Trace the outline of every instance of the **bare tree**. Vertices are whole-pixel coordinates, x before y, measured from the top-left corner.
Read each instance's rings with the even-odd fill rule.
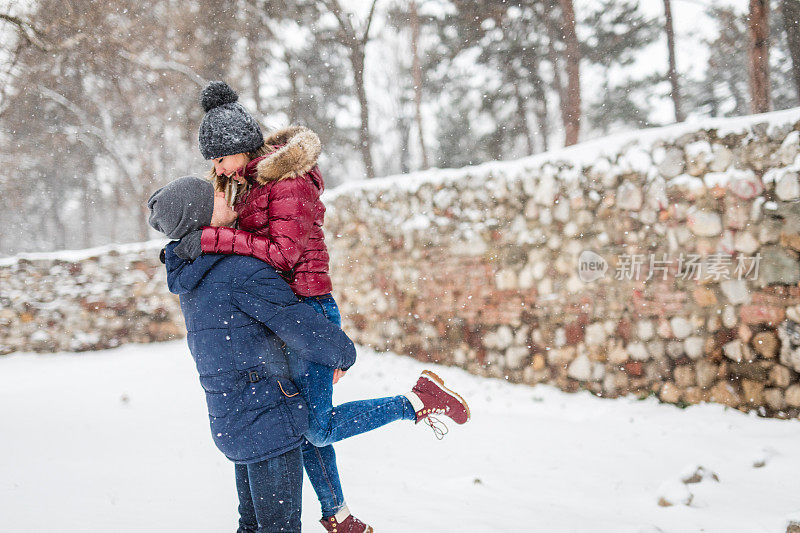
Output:
[[[553,74],[552,84],[559,99],[559,108],[562,124],[566,125],[568,121],[567,92],[562,79],[562,67],[558,49],[556,45],[560,38],[557,23],[549,11],[552,6],[549,1],[544,4],[548,8],[548,13],[545,18],[546,29],[548,33],[548,59],[552,66]],[[540,128],[543,123],[540,118]]]
[[[353,73],[355,88],[360,107],[360,147],[365,168],[367,178],[375,178],[375,173],[372,155],[372,144],[369,125],[369,112],[364,81],[365,55],[366,47],[369,41],[371,25],[374,17],[377,0],[372,0],[367,18],[362,29],[358,31],[353,23],[353,15],[342,8],[338,0],[319,0],[324,7],[336,18],[338,24],[337,41],[348,49],[350,61]]]
[[[565,128],[565,146],[569,146],[577,143],[579,138],[581,113],[580,64],[580,50],[575,28],[576,23],[574,9],[572,0],[559,0],[561,8],[563,37],[566,45],[566,69],[567,77],[565,113],[566,117]]]
[[[146,222],[146,200],[155,184],[166,180],[175,173],[188,171],[191,163],[187,156],[197,141],[193,123],[200,111],[196,96],[205,80],[183,61],[195,32],[182,33],[172,24],[168,33],[148,6],[138,6],[127,0],[98,4],[90,0],[39,0],[29,16],[29,29],[46,47],[18,38],[25,46],[15,59],[20,63],[4,84],[8,102],[0,119],[4,131],[15,131],[2,149],[14,152],[9,171],[28,183],[30,201],[49,210],[53,224],[45,225],[41,240],[32,246],[84,246],[117,238],[147,240],[150,230]],[[89,223],[100,218],[124,221],[119,229],[105,223],[100,231]],[[185,117],[196,117],[187,121],[187,143],[180,143]],[[18,219],[30,218],[30,212],[17,212]],[[36,167],[26,167],[25,161],[36,161]],[[176,41],[188,35],[189,43]],[[12,200],[2,197],[3,207]]]
[[[429,161],[424,136],[424,132],[421,109],[422,95],[422,70],[419,57],[420,22],[417,10],[417,4],[415,0],[410,0],[409,10],[411,29],[412,74],[414,85],[414,93],[415,113],[422,158],[422,168],[425,169],[429,168]]]
[[[769,0],[750,0],[749,25],[750,44],[749,63],[749,74],[751,102],[751,113],[761,113],[769,111],[772,106],[769,73],[769,26],[768,22],[769,8]]]
[[[783,22],[787,36],[788,44],[793,66],[792,72],[798,95],[800,99],[800,0],[783,0],[782,7]]]
[[[686,119],[681,107],[680,90],[676,66],[675,45],[675,40],[671,7],[671,0],[664,0],[665,20],[668,47],[669,67],[668,76],[671,86],[671,97],[673,102],[676,122],[682,122]]]

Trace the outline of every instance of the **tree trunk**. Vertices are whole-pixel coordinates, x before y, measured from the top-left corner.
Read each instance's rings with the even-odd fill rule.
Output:
[[[526,101],[522,97],[519,91],[519,87],[515,85],[515,98],[517,106],[517,112],[519,123],[519,127],[524,135],[527,145],[527,155],[532,155],[535,151],[534,144],[528,121],[527,114]]]
[[[360,147],[365,168],[367,178],[371,179],[375,177],[375,172],[371,152],[371,143],[369,127],[369,120],[368,105],[364,83],[364,68],[365,52],[363,46],[356,46],[350,53],[351,62],[354,73],[357,96],[360,106],[360,117],[361,121],[360,134]]]
[[[566,92],[561,77],[561,68],[557,50],[555,44],[558,38],[558,32],[548,12],[546,16],[546,27],[548,34],[548,58],[552,66],[553,74],[553,85],[556,93],[559,99],[559,109],[563,125],[567,123]],[[547,3],[544,4],[549,8],[552,7]]]
[[[121,239],[120,234],[122,209],[126,201],[125,195],[121,184],[116,183],[113,188],[113,200],[110,211],[112,214],[109,229],[109,242],[120,242]]]
[[[361,126],[359,135],[360,139],[360,148],[367,178],[370,179],[376,177],[371,152],[371,140],[370,135],[368,105],[364,83],[365,50],[369,39],[370,28],[375,12],[377,0],[372,1],[369,13],[361,36],[358,36],[352,22],[352,17],[343,10],[338,0],[320,0],[321,4],[337,19],[339,27],[339,42],[348,49],[349,57],[353,71],[356,92],[360,107]]]
[[[257,25],[252,22],[247,27],[247,49],[248,63],[247,67],[250,77],[252,91],[257,111],[259,115],[259,120],[263,119],[265,112],[261,98],[261,88],[260,77],[262,57],[258,49],[259,35],[256,29]]]
[[[290,94],[289,117],[290,124],[296,124],[299,118],[299,92],[297,71],[294,66],[290,56],[286,53],[285,60],[287,65],[290,85]]]
[[[422,158],[422,169],[429,169],[429,164],[428,155],[424,137],[424,131],[421,112],[422,92],[422,72],[418,50],[420,30],[420,24],[415,0],[411,0],[409,7],[411,30],[412,66],[412,73],[414,85],[415,105],[415,113],[418,129],[418,133]]]
[[[204,61],[199,70],[200,75],[207,80],[221,80],[228,79],[234,50],[234,46],[232,30],[235,23],[230,14],[235,12],[236,6],[234,0],[200,0],[199,7],[203,15],[204,20],[213,21],[213,31],[204,32],[204,38],[198,48]]]
[[[549,149],[548,142],[549,129],[548,124],[549,120],[547,108],[547,101],[545,96],[536,100],[534,107],[534,111],[537,122],[538,132],[541,139],[541,151],[545,152]]]
[[[80,180],[81,186],[81,190],[83,218],[82,222],[81,245],[84,249],[92,246],[93,242],[92,230],[94,226],[93,220],[93,216],[95,209],[94,190],[86,171],[82,171]]]
[[[783,20],[787,36],[788,44],[793,66],[792,72],[799,100],[800,98],[800,0],[783,0],[782,6]]]
[[[749,75],[751,99],[751,113],[763,113],[771,110],[771,101],[769,71],[769,26],[768,22],[769,0],[750,0],[749,29],[750,40],[749,61]]]
[[[671,96],[674,106],[676,122],[682,122],[686,119],[681,108],[680,90],[676,66],[675,47],[675,40],[671,9],[671,0],[664,0],[667,40],[668,45],[669,67],[668,75],[671,86]]]
[[[533,113],[537,123],[537,132],[533,137],[537,134],[541,136],[540,151],[548,151],[548,146],[549,124],[548,107],[548,103],[545,85],[541,75],[541,66],[540,57],[537,52],[527,54],[528,60],[528,67],[533,74],[532,83]],[[533,149],[535,154],[536,148]]]
[[[575,29],[575,16],[572,0],[560,0],[562,15],[562,24],[563,34],[566,46],[566,69],[567,77],[566,100],[565,146],[569,146],[577,143],[579,138],[581,110],[580,69],[580,56],[579,45]]]
[[[411,125],[409,120],[401,113],[399,113],[397,121],[397,127],[400,137],[400,141],[399,166],[400,164],[399,172],[402,174],[408,174],[411,170],[409,162],[409,152],[407,148],[409,146]]]
[[[134,198],[135,204],[133,208],[138,222],[136,232],[135,240],[141,242],[148,240],[150,235],[150,227],[148,222],[149,218],[149,210],[147,206],[148,199],[150,195],[145,189],[137,190],[131,186],[130,197]],[[144,161],[139,179],[139,183],[147,183],[148,176],[152,176],[152,164],[148,161]]]
[[[703,84],[703,93],[705,96],[701,103],[710,107],[710,117],[716,117],[720,116],[720,103],[716,95],[714,83],[706,80]]]
[[[67,229],[62,212],[63,206],[63,200],[66,194],[66,188],[64,185],[64,177],[60,175],[56,175],[55,179],[52,180],[52,187],[49,191],[51,195],[50,202],[50,209],[49,214],[53,221],[54,235],[54,245],[56,250],[62,250],[67,248]]]

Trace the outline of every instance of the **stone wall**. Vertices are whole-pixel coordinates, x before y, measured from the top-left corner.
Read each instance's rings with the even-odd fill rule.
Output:
[[[530,384],[550,383],[569,391],[584,389],[609,397],[632,393],[679,404],[713,401],[771,416],[794,417],[800,415],[800,181],[800,109],[770,115],[707,123],[703,128],[684,125],[600,140],[521,160],[453,170],[438,170],[344,186],[326,194],[326,228],[336,297],[343,311],[345,330],[359,343],[429,361],[461,366],[472,372]],[[66,255],[30,255],[0,261],[0,352],[95,349],[183,336],[184,330],[176,298],[168,293],[157,254],[162,242]]]
[[[50,254],[28,254],[0,261],[0,354],[22,351],[46,352],[95,350],[114,347],[128,342],[148,342],[169,340],[186,336],[177,299],[166,290],[165,269],[158,259],[159,250],[166,241],[156,241],[138,245],[113,246],[81,251]]]
[[[461,366],[474,373],[531,384],[550,383],[569,391],[587,389],[601,396],[652,395],[679,405],[711,401],[772,416],[797,416],[800,412],[800,262],[799,109],[740,122],[719,121],[704,129],[679,127],[590,143],[525,160],[376,181],[365,186],[338,189],[328,196],[327,228],[332,249],[335,294],[346,318],[345,329],[360,343],[430,361]]]

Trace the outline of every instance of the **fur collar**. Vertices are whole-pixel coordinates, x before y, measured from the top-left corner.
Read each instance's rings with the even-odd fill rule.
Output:
[[[291,126],[273,132],[266,136],[264,144],[270,146],[283,145],[263,158],[257,165],[256,181],[260,184],[297,177],[307,173],[316,165],[321,151],[321,142],[317,135],[308,128],[301,126]]]

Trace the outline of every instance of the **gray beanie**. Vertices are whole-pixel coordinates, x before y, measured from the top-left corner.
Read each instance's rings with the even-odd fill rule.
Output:
[[[148,207],[150,211],[149,224],[158,231],[165,234],[169,239],[179,239],[194,230],[210,225],[213,213],[214,203],[214,187],[209,181],[191,176],[187,176],[176,179],[153,193],[148,201]]]
[[[263,135],[257,122],[238,101],[238,94],[223,81],[211,81],[202,92],[201,104],[206,113],[201,123],[199,131],[199,147],[204,158],[208,160],[236,154],[250,152],[255,150],[263,145]]]

